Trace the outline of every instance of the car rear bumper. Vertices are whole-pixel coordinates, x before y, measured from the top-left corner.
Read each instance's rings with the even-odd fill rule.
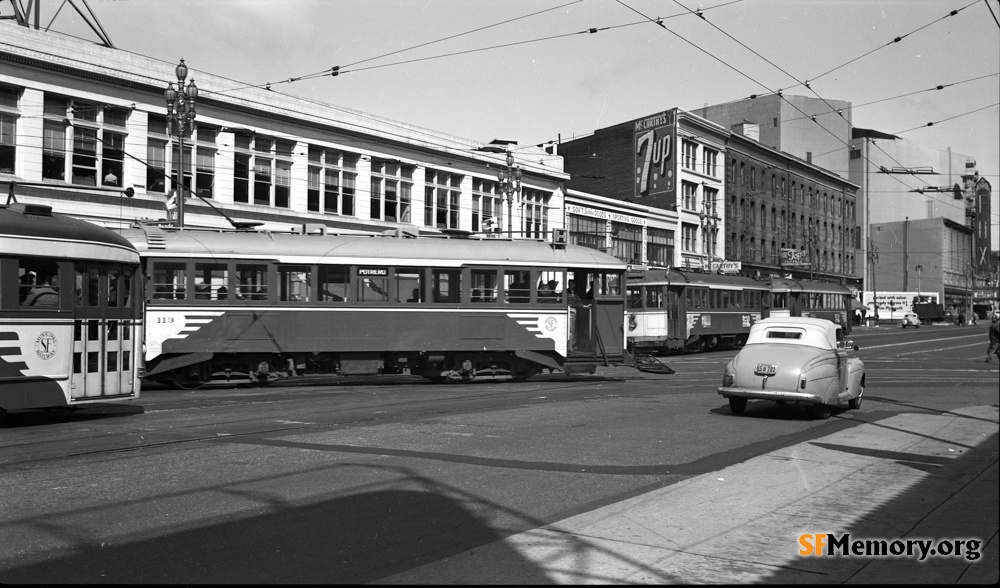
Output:
[[[725,398],[735,397],[740,398],[779,401],[786,401],[801,402],[819,404],[823,403],[823,399],[817,395],[805,392],[796,392],[776,390],[759,390],[731,387],[720,387],[717,392]]]

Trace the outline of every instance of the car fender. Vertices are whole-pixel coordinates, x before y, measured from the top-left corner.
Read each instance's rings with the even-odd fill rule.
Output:
[[[823,403],[832,405],[839,403],[840,385],[840,376],[835,364],[828,358],[818,358],[805,366],[802,371],[802,377],[806,378],[806,386],[805,391],[815,395],[823,399]]]
[[[861,392],[862,384],[865,372],[865,367],[863,361],[857,358],[849,358],[848,363],[848,383],[847,390],[850,394],[849,398],[857,398]]]

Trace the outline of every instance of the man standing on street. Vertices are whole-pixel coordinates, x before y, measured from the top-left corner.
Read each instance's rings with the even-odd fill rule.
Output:
[[[989,331],[989,345],[986,362],[991,362],[993,355],[998,355],[1000,358],[1000,318],[997,314],[993,314],[991,324]]]

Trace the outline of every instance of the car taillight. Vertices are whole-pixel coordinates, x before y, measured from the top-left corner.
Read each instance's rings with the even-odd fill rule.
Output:
[[[733,374],[729,373],[725,373],[724,376],[723,382],[723,386],[727,387],[732,386],[734,382],[734,378]]]
[[[806,387],[807,380],[806,377],[802,376],[800,380],[800,389],[805,389]]]

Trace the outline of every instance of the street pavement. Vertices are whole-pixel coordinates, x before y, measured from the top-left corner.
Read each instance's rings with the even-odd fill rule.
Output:
[[[391,584],[496,584],[537,583],[540,578],[559,584],[684,583],[731,583],[996,584],[1000,575],[998,560],[998,438],[1000,415],[995,404],[936,414],[901,414],[784,448],[759,457],[418,567],[378,581]],[[943,540],[980,540],[978,560],[962,556],[898,556],[804,555],[816,541],[799,541],[803,533],[851,535],[850,540],[932,540],[936,549]]]

